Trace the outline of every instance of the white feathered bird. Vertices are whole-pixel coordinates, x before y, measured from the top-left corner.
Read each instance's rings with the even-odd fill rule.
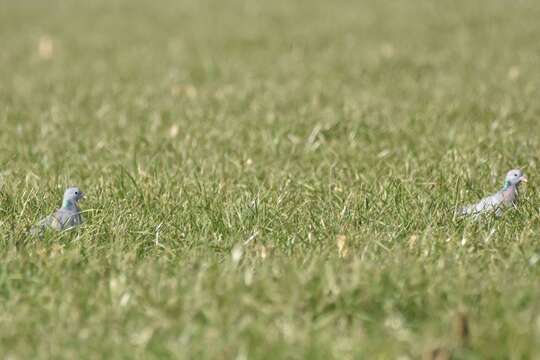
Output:
[[[78,203],[84,196],[84,193],[77,187],[68,187],[65,191],[63,198],[62,206],[49,216],[41,220],[31,228],[31,234],[36,235],[42,235],[44,231],[48,228],[60,231],[72,228],[82,224],[84,220],[83,220]]]
[[[527,178],[520,169],[513,169],[508,172],[505,178],[504,185],[502,189],[496,193],[484,198],[475,204],[463,207],[458,214],[465,216],[470,215],[477,215],[491,212],[495,212],[496,215],[501,215],[504,209],[510,207],[514,207],[517,205],[518,197],[518,191],[519,185],[523,182],[527,182]]]

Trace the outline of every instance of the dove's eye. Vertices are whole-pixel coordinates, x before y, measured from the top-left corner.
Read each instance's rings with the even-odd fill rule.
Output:
[[[80,194],[76,191],[75,194],[76,195]]]

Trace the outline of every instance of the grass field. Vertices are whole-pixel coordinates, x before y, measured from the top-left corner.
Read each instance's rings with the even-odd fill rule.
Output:
[[[0,3],[0,357],[6,359],[63,358],[301,359],[439,359],[531,359],[540,357],[540,209],[536,183],[540,157],[540,1],[515,1],[237,0],[141,1],[23,0]],[[522,167],[530,181],[521,191],[521,206],[499,218],[488,217],[477,222],[454,219],[454,209],[500,188],[507,169]],[[76,183],[89,195],[82,204],[87,224],[76,231],[48,234],[42,240],[26,236],[27,228],[59,206],[64,187]]]

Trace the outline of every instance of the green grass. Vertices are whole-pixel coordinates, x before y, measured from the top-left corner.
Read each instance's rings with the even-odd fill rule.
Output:
[[[436,349],[445,349],[458,359],[513,358],[540,358],[540,214],[536,175],[540,158],[540,3],[533,1],[377,1],[237,0],[141,1],[21,1],[4,1],[0,6],[0,350],[5,359],[49,358],[418,359]],[[500,188],[507,169],[522,167],[531,180],[521,193],[521,207],[500,217],[474,222],[453,219],[454,208]],[[74,232],[50,233],[43,240],[26,237],[28,227],[59,205],[64,187],[76,183],[87,193],[85,226]],[[467,319],[471,335],[462,337],[454,326],[460,312]],[[345,236],[348,257],[340,258],[336,241]]]

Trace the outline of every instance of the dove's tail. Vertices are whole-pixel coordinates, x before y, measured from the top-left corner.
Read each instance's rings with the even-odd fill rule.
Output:
[[[476,205],[467,205],[469,206],[465,206],[458,209],[457,214],[458,217],[462,217],[474,215],[478,215],[480,213],[479,212]]]
[[[37,237],[41,237],[45,231],[46,227],[44,224],[39,223],[31,227],[28,233],[30,236]]]
[[[51,221],[51,217],[50,216],[41,220],[30,228],[29,233],[31,236],[35,236],[42,237],[45,231],[50,225]]]

